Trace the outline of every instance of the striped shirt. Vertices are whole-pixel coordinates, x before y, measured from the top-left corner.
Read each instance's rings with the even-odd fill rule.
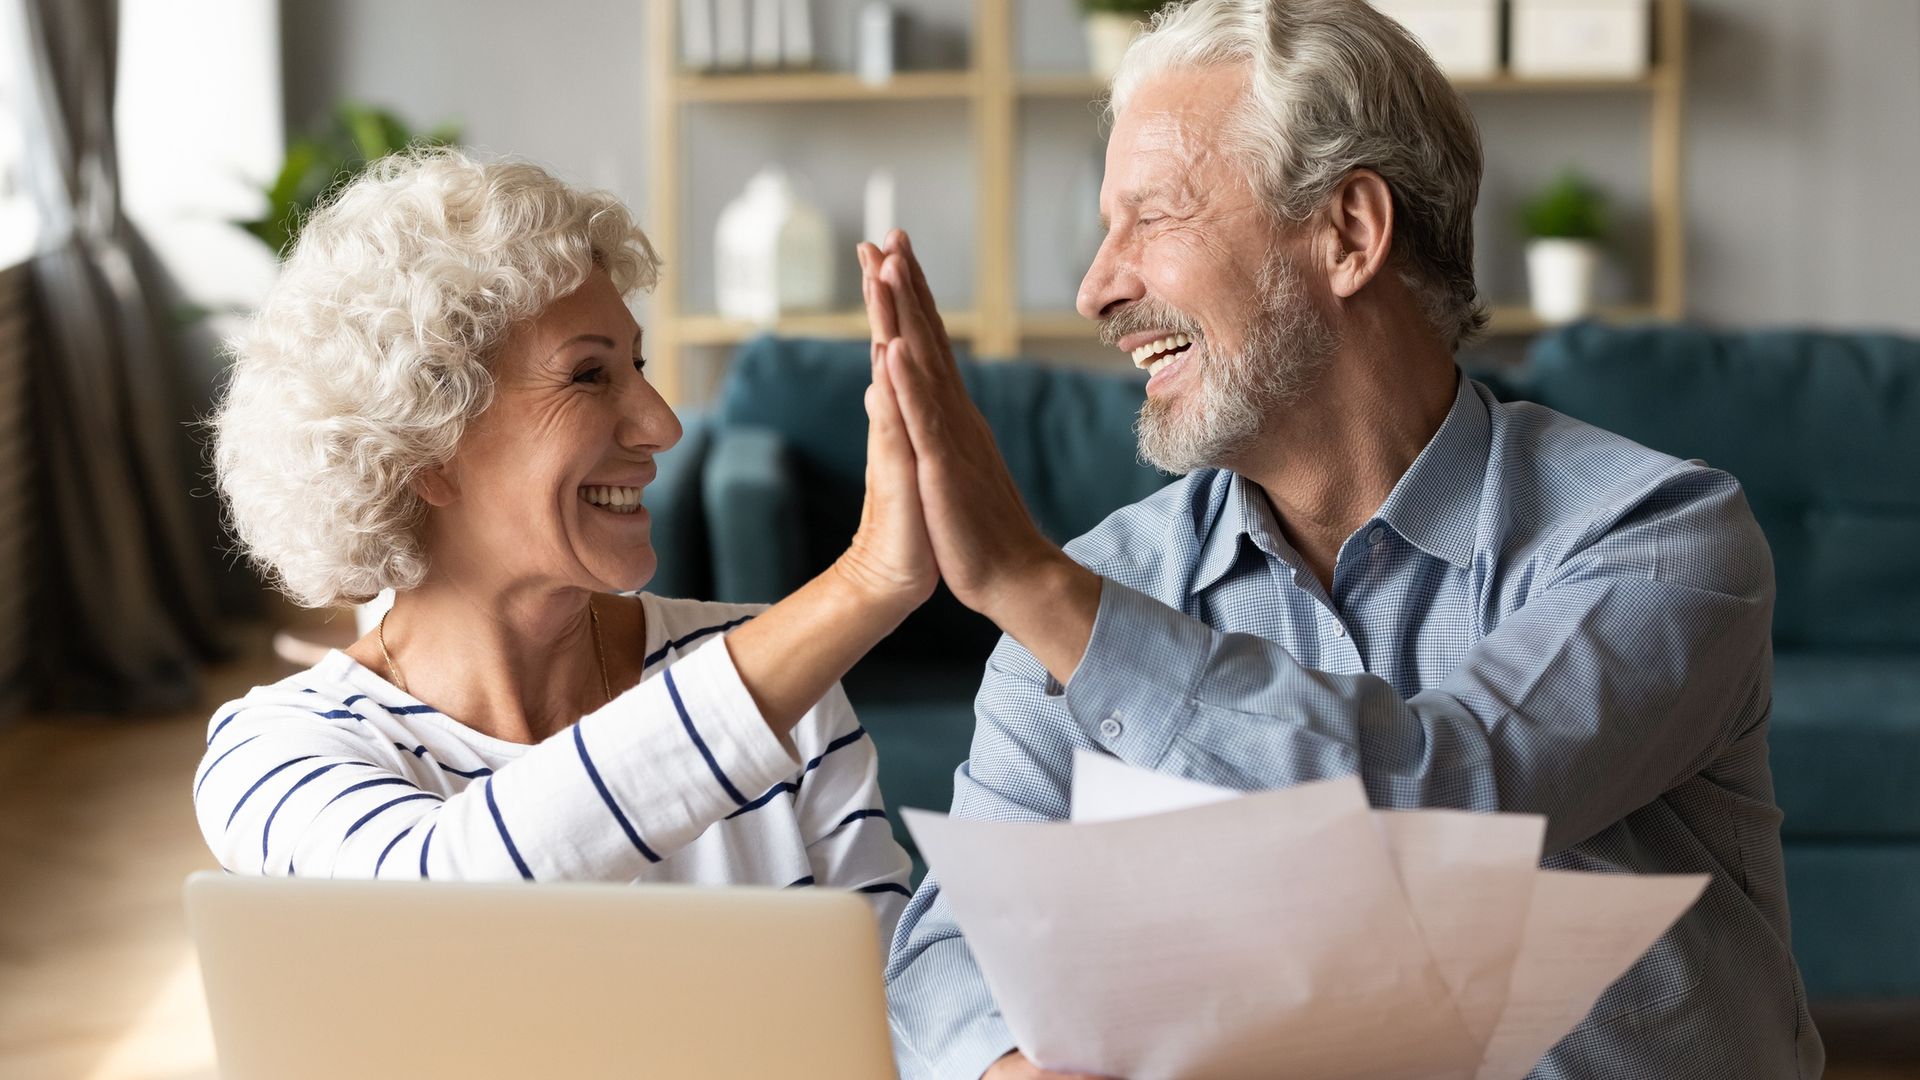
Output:
[[[723,634],[759,608],[642,596],[647,635],[644,679],[609,704],[535,746],[503,741],[468,728],[337,651],[306,671],[253,691],[215,712],[192,794],[203,833],[224,868],[241,874],[410,879],[725,883],[841,887],[867,893],[886,934],[908,896],[909,859],[892,839],[877,781],[875,750],[838,685],[791,729],[792,753],[768,728],[734,668]]]
[[[1376,808],[1436,807],[1540,813],[1549,819],[1544,867],[1601,872],[1708,873],[1708,891],[1536,1066],[1536,1080],[1625,1077],[1763,1078],[1819,1076],[1824,1058],[1791,954],[1779,826],[1767,761],[1773,584],[1769,550],[1732,476],[1674,459],[1534,405],[1497,403],[1484,387],[1462,379],[1450,414],[1377,512],[1341,545],[1329,591],[1282,536],[1262,491],[1233,472],[1202,469],[1114,515],[1067,550],[1106,579],[1088,651],[1064,689],[1019,644],[1004,638],[988,663],[970,758],[957,772],[953,813],[978,819],[1045,820],[1068,816],[1071,754],[1084,747],[1169,773],[1248,791],[1358,773]],[[971,1078],[1016,1044],[931,876],[902,915],[889,964],[889,1004],[903,1077]],[[1169,933],[1206,911],[1166,912]]]

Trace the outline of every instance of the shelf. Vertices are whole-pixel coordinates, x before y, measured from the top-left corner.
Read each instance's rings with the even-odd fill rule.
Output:
[[[1021,337],[1029,339],[1069,340],[1079,338],[1094,340],[1098,335],[1098,325],[1072,311],[1047,312],[1043,311],[1026,311],[1020,315]]]
[[[1530,308],[1522,305],[1498,305],[1491,308],[1487,336],[1514,336],[1538,333],[1553,328],[1533,314]],[[1600,322],[1615,324],[1627,324],[1659,320],[1666,317],[1654,306],[1645,304],[1615,306],[1599,309],[1591,317]]]
[[[787,72],[756,74],[682,75],[675,79],[676,97],[685,102],[773,104],[799,102],[854,101],[967,100],[974,92],[977,77],[970,70],[900,73],[884,84],[869,84],[846,72]]]
[[[1656,68],[1641,76],[1629,77],[1526,78],[1505,73],[1484,78],[1454,80],[1454,86],[1464,93],[1489,94],[1562,93],[1649,91],[1661,88],[1668,77],[1666,69]],[[1093,75],[1071,73],[1026,74],[1019,78],[1017,88],[1020,95],[1028,97],[1098,100],[1107,93],[1108,86],[1105,80]]]
[[[1030,340],[1049,340],[1096,339],[1097,325],[1073,312],[1036,312],[1024,312],[1020,318],[1020,337]],[[1523,305],[1502,305],[1491,308],[1487,336],[1507,336],[1537,333],[1550,327]],[[1607,308],[1596,313],[1595,318],[1608,323],[1629,323],[1655,320],[1663,317],[1655,307],[1648,305],[1627,305]]]
[[[787,316],[770,326],[742,320],[727,319],[716,315],[682,316],[676,320],[676,333],[680,342],[691,345],[730,345],[747,341],[764,333],[775,333],[782,336],[839,339],[863,339],[870,335],[865,311],[847,311]],[[973,336],[976,319],[971,311],[955,311],[942,314],[950,336],[956,339],[966,339]]]
[[[1089,101],[1104,97],[1108,89],[1107,81],[1097,76],[1079,73],[1023,74],[1017,81],[1017,92],[1023,96],[1077,98]]]
[[[1624,77],[1584,77],[1546,78],[1524,77],[1506,73],[1484,78],[1454,80],[1454,86],[1464,93],[1503,94],[1616,92],[1649,92],[1663,88],[1670,76],[1667,69],[1657,67],[1640,76]]]

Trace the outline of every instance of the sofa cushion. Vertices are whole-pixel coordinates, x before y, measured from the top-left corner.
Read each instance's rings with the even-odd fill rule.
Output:
[[[983,664],[889,662],[871,656],[852,671],[844,682],[850,699],[878,754],[880,784],[896,837],[914,858],[916,882],[925,869],[897,810],[909,807],[945,812],[951,807],[954,770],[969,757],[974,727],[973,701],[983,672]]]
[[[1784,849],[1794,953],[1809,998],[1819,1001],[1858,999],[1920,999],[1920,933],[1914,932],[1915,913],[1920,911],[1920,843],[1877,842],[1837,843],[1788,843]]]
[[[1581,325],[1546,335],[1535,344],[1520,392],[1534,401],[1675,456],[1701,459],[1739,478],[1773,552],[1777,584],[1775,636],[1780,645],[1836,650],[1850,647],[1920,649],[1920,461],[1920,342],[1888,335],[1776,331],[1725,333],[1684,326],[1621,328]]]
[[[1839,654],[1787,650],[1776,653],[1769,757],[1786,838],[1852,839],[1890,837],[1920,840],[1920,709],[1920,652]]]

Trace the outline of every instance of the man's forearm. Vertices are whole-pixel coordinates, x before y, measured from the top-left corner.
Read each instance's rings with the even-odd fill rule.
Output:
[[[1102,579],[1055,548],[1049,555],[1036,561],[1031,569],[1008,575],[1009,580],[998,588],[983,613],[1031,653],[1062,686],[1069,681],[1084,656],[1093,631],[1102,593]]]

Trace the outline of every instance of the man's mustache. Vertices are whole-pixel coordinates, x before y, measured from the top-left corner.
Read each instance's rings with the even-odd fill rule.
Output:
[[[1170,334],[1183,333],[1197,340],[1204,336],[1196,319],[1171,306],[1157,301],[1143,299],[1133,301],[1101,320],[1099,333],[1101,341],[1108,346],[1117,348],[1121,340],[1128,335],[1148,330],[1164,330]]]

